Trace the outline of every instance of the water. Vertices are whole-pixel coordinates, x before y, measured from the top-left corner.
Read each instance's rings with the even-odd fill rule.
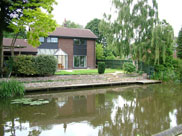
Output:
[[[29,94],[24,97],[28,97],[48,99],[51,103],[39,106],[32,106],[17,104],[14,105],[10,104],[10,100],[0,100],[0,136],[9,136],[13,135],[20,136],[92,136],[139,136],[148,136],[173,127],[182,123],[182,85],[171,85],[157,84],[159,85],[137,86],[131,86],[108,88],[79,90],[72,92],[36,94]]]

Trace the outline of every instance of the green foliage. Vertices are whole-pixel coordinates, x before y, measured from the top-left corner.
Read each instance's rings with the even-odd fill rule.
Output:
[[[148,48],[148,50],[145,54],[146,61],[148,61],[152,64],[162,64],[166,62],[166,57],[173,56],[174,37],[174,34],[172,26],[171,26],[165,21],[163,21],[163,22],[159,24],[153,29],[152,33],[152,37],[151,44]]]
[[[182,27],[181,30],[179,32],[177,42],[178,47],[177,48],[177,57],[181,59],[182,59]]]
[[[13,32],[16,36],[12,39],[16,39],[18,34],[24,30],[28,28],[29,30],[27,34],[28,43],[33,46],[40,46],[39,37],[45,37],[49,34],[47,33],[50,32],[54,31],[57,25],[55,20],[53,20],[53,16],[51,14],[54,4],[57,4],[56,0],[31,0],[33,1],[25,0],[4,0],[0,2],[0,13],[1,17],[0,26],[0,66],[2,70],[3,64],[3,59],[2,55],[3,49],[2,51],[3,41],[3,36],[4,32]]]
[[[115,60],[115,57],[111,50],[110,50],[106,48],[105,50],[104,48],[104,56],[106,60]]]
[[[19,32],[19,33],[17,38],[20,39],[27,39],[26,33],[27,35],[26,29],[22,30]],[[4,32],[3,36],[4,34],[4,38],[14,38],[15,34],[14,32]]]
[[[178,82],[182,82],[182,61],[179,59],[175,59],[168,57],[167,56],[166,62],[165,64],[155,65],[155,72],[152,78],[154,79],[166,81]]]
[[[30,76],[38,74],[37,71],[35,63],[35,56],[25,55],[21,55],[14,57],[14,63],[13,70],[15,74],[19,75]]]
[[[152,30],[153,26],[157,23],[158,19],[158,6],[156,0],[152,0],[152,3],[146,0],[139,0],[135,1],[131,0],[112,0],[113,4],[115,7],[117,16],[116,17],[114,16],[115,19],[114,22],[111,15],[105,15],[105,20],[101,21],[100,28],[101,31],[104,32],[104,36],[108,39],[107,40],[108,45],[112,47],[117,55],[121,57],[127,57],[128,55],[132,55],[135,60],[139,59],[139,57],[142,58],[145,51],[144,47],[147,48],[147,45],[150,44],[151,34],[152,36]]]
[[[100,31],[99,30],[99,25],[101,21],[102,20],[96,18],[87,23],[86,27],[84,28],[89,29],[99,38],[95,41],[98,43],[106,45],[105,44],[105,39],[102,32]]]
[[[104,55],[103,57],[104,53],[103,46],[102,44],[96,44],[96,58],[97,60],[101,60],[104,59]]]
[[[100,74],[104,74],[105,70],[105,63],[103,62],[99,62],[98,65],[98,73]]]
[[[16,95],[24,95],[24,91],[25,89],[23,84],[15,80],[7,80],[9,81],[4,81],[0,82],[0,97],[12,97]]]
[[[36,57],[35,60],[35,64],[37,69],[38,75],[44,76],[47,75],[52,75],[56,72],[57,66],[57,60],[54,56],[46,55],[40,55]]]
[[[72,28],[83,28],[83,26],[74,22],[73,22],[69,20],[65,20],[62,25],[63,27]]]
[[[124,62],[123,69],[123,70],[127,72],[127,73],[131,73],[136,71],[136,67],[131,63],[127,63],[129,62],[125,63]]]
[[[57,60],[54,56],[46,55],[32,56],[24,55],[14,56],[13,67],[13,73],[17,75],[23,76],[27,76],[40,75],[40,76],[53,75],[55,72],[57,68]]]

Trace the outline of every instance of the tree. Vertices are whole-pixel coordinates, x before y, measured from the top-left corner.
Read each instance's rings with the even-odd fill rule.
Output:
[[[160,23],[156,26],[153,28],[152,35],[151,43],[148,48],[149,48],[147,52],[142,56],[144,56],[146,60],[144,61],[148,61],[151,64],[165,64],[166,60],[166,57],[171,57],[171,59],[173,58],[173,54],[174,40],[174,32],[172,26],[170,25],[164,20],[164,21]]]
[[[98,44],[97,42],[96,47],[96,58],[97,60],[101,60],[105,58],[104,57],[103,54],[104,56],[103,45],[102,44]]]
[[[70,28],[83,28],[83,26],[74,22],[73,22],[69,20],[65,20],[62,25],[62,26]]]
[[[52,18],[53,16],[49,14],[51,13],[53,9],[53,5],[56,4],[56,0],[39,0],[35,1],[23,0],[1,0],[0,3],[0,54],[0,68],[2,71],[3,65],[3,37],[4,32],[11,32],[15,33],[15,36],[13,41],[12,42],[12,46],[15,42],[18,35],[22,30],[23,29],[27,27],[30,29],[27,33],[28,43],[31,45],[36,46],[40,45],[39,38],[39,36],[46,36],[48,32],[52,32],[55,28],[56,27],[56,23]],[[44,11],[43,13],[41,10],[42,8]]]
[[[104,56],[106,60],[115,60],[115,57],[112,51],[106,48],[104,50]]]
[[[182,58],[182,27],[181,30],[179,32],[177,40],[178,47],[177,48],[177,58],[178,56],[181,60]]]
[[[20,32],[19,33],[18,37],[16,38],[22,39],[26,39],[27,38],[26,34],[27,36],[27,30],[26,29]],[[3,37],[6,38],[13,38],[14,37],[14,33],[12,32],[4,32]]]
[[[88,24],[84,27],[87,29],[89,29],[99,38],[95,41],[98,43],[105,44],[105,39],[101,31],[99,31],[99,25],[101,21],[102,20],[96,18],[94,19],[87,23]]]
[[[152,34],[152,30],[155,25],[158,21],[158,6],[156,0],[152,0],[152,4],[150,4],[148,0],[121,0],[123,1],[117,0],[113,0],[113,6],[114,4],[116,10],[115,12],[117,15],[116,20],[115,18],[114,22],[111,15],[105,15],[105,19],[106,20],[102,21],[101,27],[106,28],[102,30],[104,30],[109,31],[105,34],[107,38],[107,43],[111,46],[112,46],[115,51],[120,57],[124,56],[126,57],[130,55],[132,55],[133,59],[138,60],[140,60],[143,56],[142,57],[143,53],[144,52],[148,50],[147,48],[150,43],[151,36]]]

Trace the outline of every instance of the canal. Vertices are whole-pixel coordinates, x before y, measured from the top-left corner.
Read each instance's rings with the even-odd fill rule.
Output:
[[[153,85],[149,85],[137,86],[139,85],[116,87],[99,88],[65,91],[60,93],[59,91],[53,92],[29,93],[24,96],[24,98],[31,98],[37,100],[45,100],[50,102],[48,104],[36,105],[12,104],[12,99],[4,99],[0,100],[0,136],[73,136],[148,136],[152,135],[176,126],[182,123],[182,85],[178,84],[157,84]]]

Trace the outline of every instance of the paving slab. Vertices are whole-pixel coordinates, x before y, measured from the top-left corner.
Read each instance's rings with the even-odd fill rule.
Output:
[[[182,134],[182,125],[178,125],[178,126],[172,128],[164,131],[160,133],[152,135],[153,136],[181,136]]]

